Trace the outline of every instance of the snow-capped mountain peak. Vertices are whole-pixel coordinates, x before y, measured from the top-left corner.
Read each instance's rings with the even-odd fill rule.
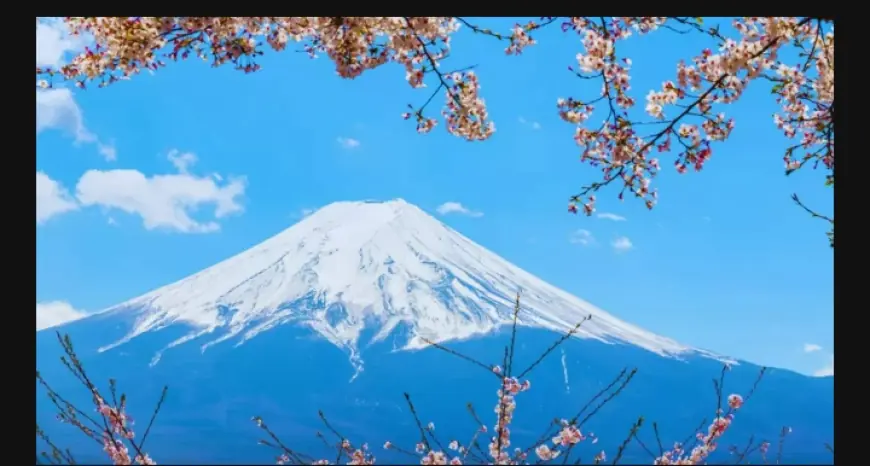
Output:
[[[237,255],[186,278],[104,311],[104,313],[136,313],[135,325],[125,337],[101,350],[117,347],[144,333],[174,325],[190,326],[190,333],[169,345],[167,349],[196,339],[203,349],[235,337],[238,344],[281,324],[306,325],[333,343],[350,351],[352,360],[358,359],[359,339],[363,329],[374,330],[373,342],[386,338],[400,323],[409,330],[405,349],[421,347],[423,338],[439,341],[464,338],[483,333],[510,322],[516,292],[522,292],[521,325],[567,331],[588,314],[593,318],[582,326],[579,337],[632,344],[663,355],[675,355],[691,349],[627,323],[590,304],[536,278],[450,228],[412,204],[400,199],[384,202],[339,202],[330,204],[273,237]]]

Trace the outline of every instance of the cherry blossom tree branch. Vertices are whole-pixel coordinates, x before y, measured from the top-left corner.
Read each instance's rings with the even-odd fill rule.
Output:
[[[444,73],[438,66],[450,53],[451,38],[463,26],[472,33],[507,42],[505,54],[520,55],[526,47],[538,44],[530,33],[553,24],[561,24],[562,32],[579,36],[582,46],[573,73],[580,78],[602,80],[602,91],[590,99],[558,99],[557,106],[560,118],[576,126],[574,139],[581,151],[580,161],[601,170],[601,178],[585,185],[569,200],[568,211],[590,215],[595,211],[595,194],[618,179],[622,182],[616,197],[621,200],[630,192],[652,209],[659,200],[652,181],[662,169],[653,151],[670,154],[674,138],[678,141],[674,166],[679,173],[702,169],[713,155],[714,143],[728,140],[735,123],[723,113],[714,113],[713,107],[737,102],[751,81],[766,80],[774,84],[771,93],[781,107],[773,122],[788,139],[800,136],[800,143],[788,145],[783,158],[788,173],[806,166],[826,168],[825,184],[834,184],[834,35],[831,17],[743,17],[731,21],[736,34],[724,34],[717,23],[707,28],[700,17],[541,17],[499,33],[458,17],[66,17],[72,33],[92,35],[95,44],[60,68],[36,68],[37,85],[44,88],[59,85],[58,78],[84,89],[89,82],[103,87],[146,71],[153,72],[174,61],[197,57],[216,67],[228,64],[245,73],[261,70],[257,60],[267,47],[281,52],[293,41],[313,59],[322,54],[334,63],[339,76],[351,80],[369,70],[391,63],[405,69],[405,80],[414,88],[425,87],[423,76],[435,72],[439,85],[418,109],[411,105],[403,117],[415,120],[418,133],[429,133],[439,121],[422,113],[442,90],[446,98],[441,113],[447,132],[469,141],[483,141],[496,132],[481,95],[477,74],[469,68]],[[704,49],[698,56],[677,65],[677,77],[646,96],[646,112],[658,120],[662,129],[648,136],[637,135],[637,127],[648,124],[628,117],[636,103],[629,84],[631,60],[617,55],[618,42],[630,36],[651,34],[660,28],[681,35],[697,32],[714,40],[718,50]],[[586,125],[598,102],[607,102],[607,111],[600,124]],[[798,51],[798,63],[790,65],[781,59],[789,46]],[[676,117],[664,117],[666,106],[679,109]]]

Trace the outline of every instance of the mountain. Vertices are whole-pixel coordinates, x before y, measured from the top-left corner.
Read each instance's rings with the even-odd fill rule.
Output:
[[[252,248],[200,272],[61,328],[72,336],[78,352],[94,379],[116,377],[143,418],[162,384],[170,384],[170,394],[148,444],[153,456],[164,462],[223,462],[270,461],[269,453],[254,444],[259,433],[248,421],[256,413],[302,448],[323,449],[313,432],[324,428],[317,423],[317,410],[322,408],[345,435],[378,444],[388,439],[411,446],[418,436],[402,394],[407,391],[445,435],[466,436],[474,431],[474,421],[463,411],[470,400],[484,416],[495,403],[492,375],[424,342],[437,341],[487,364],[499,364],[509,341],[515,295],[520,291],[522,307],[518,317],[517,365],[530,364],[563,333],[588,316],[577,334],[531,374],[536,388],[520,396],[514,435],[517,440],[536,438],[553,417],[569,417],[625,367],[640,369],[630,385],[592,420],[603,447],[615,449],[639,414],[657,422],[662,432],[679,441],[716,408],[710,379],[717,376],[724,360],[733,364],[726,390],[745,391],[753,385],[758,367],[683,345],[630,324],[527,273],[401,199],[387,202],[340,202],[326,206],[290,228]],[[792,461],[829,462],[822,445],[833,438],[833,381],[773,370],[765,378],[753,400],[741,411],[733,429],[736,443],[753,433],[775,439],[782,423],[793,426]],[[46,378],[71,391],[75,387],[56,362],[59,349],[52,332],[37,332],[37,363]],[[635,445],[626,451],[626,458],[649,462]],[[41,426],[51,411],[41,398],[37,405]],[[69,431],[53,427],[52,437],[73,441]],[[390,461],[390,452],[378,455]]]

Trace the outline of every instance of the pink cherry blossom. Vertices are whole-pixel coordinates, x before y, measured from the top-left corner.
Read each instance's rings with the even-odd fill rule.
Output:
[[[468,68],[449,71],[445,66],[455,35],[462,25],[480,36],[506,42],[505,54],[521,56],[526,48],[539,45],[533,33],[555,23],[580,47],[567,69],[577,77],[601,83],[598,95],[556,99],[557,113],[563,121],[575,126],[574,135],[581,161],[601,170],[601,179],[586,186],[574,197],[568,211],[592,215],[595,203],[586,198],[607,185],[615,185],[620,201],[628,193],[652,209],[659,199],[652,183],[661,169],[652,162],[652,151],[674,154],[674,169],[681,174],[704,169],[716,153],[715,144],[728,140],[737,125],[722,109],[740,101],[751,82],[771,82],[771,92],[780,109],[772,119],[788,141],[782,155],[786,173],[808,166],[824,168],[826,184],[833,185],[834,149],[834,31],[831,18],[793,17],[745,17],[732,20],[733,36],[725,37],[719,28],[706,28],[700,18],[662,17],[547,17],[514,24],[501,34],[457,17],[65,17],[72,34],[93,36],[93,43],[64,67],[36,69],[38,88],[59,86],[58,79],[70,81],[83,90],[91,83],[101,87],[134,77],[144,71],[153,72],[178,60],[199,58],[215,67],[228,65],[246,73],[260,71],[258,60],[268,47],[279,53],[294,45],[311,57],[326,56],[341,78],[353,79],[370,70],[386,66],[398,70],[412,88],[445,96],[441,114],[446,132],[469,141],[485,141],[495,133],[477,72]],[[632,60],[623,53],[626,38],[651,34],[672,34],[674,30],[683,30],[688,40],[709,42],[697,55],[677,62],[674,77],[653,89],[640,90],[650,122],[630,119],[628,111],[636,106],[636,95],[631,86]],[[429,133],[438,122],[425,111],[431,97],[423,105],[402,113],[402,118],[414,121],[418,132]]]
[[[733,394],[728,397],[728,404],[731,409],[736,410],[742,407],[744,400],[739,394]]]

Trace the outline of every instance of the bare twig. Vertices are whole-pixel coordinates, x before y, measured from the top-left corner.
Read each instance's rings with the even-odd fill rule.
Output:
[[[653,422],[653,428],[655,436],[655,437],[659,451],[659,456],[662,456],[664,454],[664,450],[658,428],[656,422]]]
[[[487,365],[475,359],[439,344],[429,339],[425,338],[421,338],[424,342],[433,347],[446,352],[450,354],[472,363],[484,369],[488,372],[500,378],[501,376],[493,372],[494,365]]]
[[[421,442],[425,447],[427,451],[431,450],[424,428],[408,393],[404,393],[404,396],[409,407],[412,415],[413,416],[421,436]]]
[[[535,367],[543,361],[549,354],[563,343],[569,338],[578,332],[583,323],[591,319],[592,315],[590,314],[589,316],[585,317],[570,330],[554,343],[535,361],[517,377],[518,379],[522,378],[532,371]]]
[[[293,461],[298,464],[300,464],[304,462],[302,457],[293,450],[286,446],[259,416],[252,417],[252,419],[260,429],[267,433],[274,442],[274,444],[264,440],[260,440],[259,443],[279,450],[286,454]]]
[[[737,457],[734,464],[739,464],[743,462],[745,458],[746,458],[755,450],[752,449],[754,442],[754,436],[750,436],[749,440],[743,450],[738,452],[736,449],[732,450],[732,453],[736,453]]]
[[[578,426],[582,426],[596,414],[602,408],[613,399],[620,394],[625,387],[629,384],[637,372],[637,368],[634,368],[623,381],[616,390],[609,395],[592,411],[584,417],[581,421],[576,423]],[[569,422],[573,425],[576,421],[576,417]]]
[[[328,420],[322,410],[318,410],[318,415],[322,423],[326,426],[329,431],[339,439],[339,445],[337,449],[338,450],[337,454],[336,463],[340,461],[345,449],[345,443],[349,440],[335,429]]]
[[[814,218],[818,218],[827,221],[833,225],[834,223],[833,218],[826,216],[815,211],[811,209],[804,204],[802,202],[797,195],[793,193],[791,199],[800,207]]]
[[[618,464],[623,455],[625,449],[632,439],[636,437],[637,433],[641,427],[645,418],[639,417],[635,424],[632,427],[629,434],[619,447],[616,455],[612,463],[614,465]]]
[[[145,431],[139,444],[139,449],[142,449],[144,447],[144,443],[148,436],[165,399],[168,391],[168,386],[164,386],[161,395],[155,408],[152,414],[148,424]]]

